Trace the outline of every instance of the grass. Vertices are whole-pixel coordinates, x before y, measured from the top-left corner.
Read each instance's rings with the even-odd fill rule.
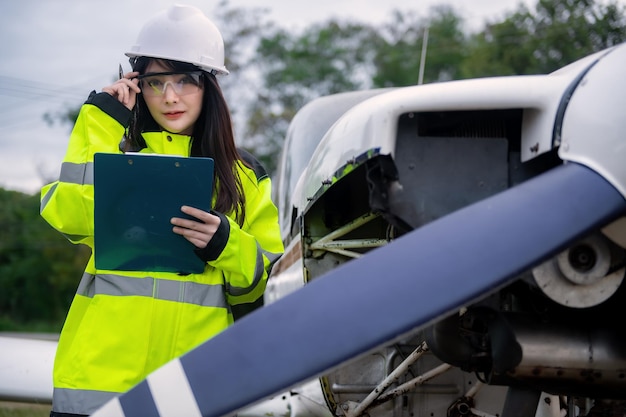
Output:
[[[47,404],[32,404],[8,402],[4,402],[0,401],[0,417],[49,417],[51,408],[51,405]]]
[[[35,320],[24,322],[16,321],[15,319],[9,316],[0,314],[0,331],[11,332],[49,333],[60,333],[64,321]]]

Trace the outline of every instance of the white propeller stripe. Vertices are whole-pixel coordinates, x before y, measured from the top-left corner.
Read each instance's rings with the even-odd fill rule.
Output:
[[[97,410],[94,416],[101,417],[126,417],[120,403],[119,398],[114,398],[106,403],[104,406]]]
[[[202,417],[202,416],[186,375],[179,358],[168,363],[147,377],[147,382],[149,386],[155,403],[161,417],[178,417],[182,416],[197,417]]]

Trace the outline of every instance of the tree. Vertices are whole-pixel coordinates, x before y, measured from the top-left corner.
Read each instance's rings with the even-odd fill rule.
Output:
[[[301,107],[309,101],[320,96],[363,88],[370,85],[371,71],[369,63],[373,56],[371,44],[378,42],[376,32],[369,26],[357,23],[332,20],[324,24],[313,25],[305,30],[298,36],[280,29],[262,39],[258,49],[255,64],[260,71],[263,85],[258,90],[257,99],[251,103],[248,113],[248,140],[255,152],[270,172],[274,171],[285,134],[290,120]]]
[[[533,16],[524,5],[520,5],[517,11],[502,22],[487,24],[483,31],[474,35],[470,38],[468,48],[469,52],[464,60],[460,64],[459,78],[472,78],[490,76],[520,75],[535,72],[533,53],[534,46],[531,33],[533,25]]]
[[[374,86],[381,87],[417,85],[421,58],[421,52],[427,27],[429,32],[424,77],[424,82],[442,81],[457,78],[457,65],[464,59],[466,39],[462,29],[463,19],[449,6],[438,6],[431,9],[430,15],[424,19],[419,18],[413,13],[408,13],[397,10],[393,12],[392,21],[382,27],[380,41],[376,49],[376,56],[373,63],[376,69],[376,73],[373,79]]]
[[[64,318],[89,255],[88,247],[73,245],[60,234],[49,226],[39,215],[39,195],[31,196],[14,191],[8,191],[0,188],[0,274],[0,312],[0,330],[16,330],[28,322],[45,322],[49,331],[59,331]]]
[[[229,105],[235,124],[236,130],[242,134],[236,134],[236,139],[244,146],[246,141],[244,137],[246,121],[246,103],[255,100],[258,81],[258,72],[253,64],[258,44],[263,35],[273,30],[273,23],[266,20],[267,9],[259,8],[244,9],[231,7],[228,0],[222,0],[216,8],[213,17],[222,34],[225,50],[225,65],[231,74],[227,76],[221,76],[218,80]]]
[[[626,40],[624,16],[624,9],[619,14],[619,7],[615,2],[605,6],[592,0],[539,0],[536,7],[536,13],[534,21],[534,56],[537,61],[537,71],[547,73],[555,70],[566,64],[584,56]]]
[[[534,14],[522,5],[502,22],[489,24],[472,38],[471,52],[463,63],[461,75],[465,78],[496,75],[533,74],[548,73],[587,55],[622,42],[626,40],[626,32],[625,9],[614,2],[604,5],[592,0],[538,0]]]

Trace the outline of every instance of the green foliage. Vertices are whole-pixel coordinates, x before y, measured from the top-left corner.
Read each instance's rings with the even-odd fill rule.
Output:
[[[590,0],[569,0],[557,2],[553,0],[540,0],[537,5],[534,21],[534,33],[540,36],[535,37],[535,56],[537,60],[537,70],[541,72],[551,72],[563,65],[583,56],[624,40],[624,23],[622,18],[622,34],[615,30],[620,21],[615,19],[616,4],[605,6]],[[538,42],[536,38],[540,38],[543,42]]]
[[[261,73],[263,82],[249,108],[245,143],[264,164],[269,172],[273,172],[290,120],[301,107],[312,99],[324,95],[363,88],[372,76],[368,73],[369,63],[374,56],[371,45],[378,42],[376,33],[369,26],[348,22],[331,21],[322,25],[313,25],[297,35],[281,30],[276,30],[261,39],[256,52],[257,60],[257,68]]]
[[[533,16],[521,5],[519,10],[504,21],[487,26],[484,31],[471,37],[469,43],[471,52],[460,66],[460,78],[469,78],[489,76],[519,75],[535,72],[532,39],[529,26]]]
[[[377,48],[377,54],[373,64],[377,70],[373,80],[374,86],[379,87],[408,86],[417,84],[421,60],[421,52],[426,39],[427,53],[425,63],[424,82],[442,81],[457,78],[457,64],[464,59],[466,44],[465,36],[462,30],[463,19],[449,6],[440,6],[432,9],[430,16],[425,19],[419,19],[414,14],[397,11],[393,14],[393,20],[382,28],[382,42]],[[425,37],[427,28],[429,38]]]
[[[374,86],[379,87],[404,86],[417,84],[421,53],[424,34],[428,24],[415,17],[412,13],[407,14],[395,11],[393,21],[383,27],[383,32],[380,43],[376,49],[376,58],[374,62],[376,73],[373,78]]]
[[[238,74],[234,77],[225,77],[220,79],[221,84],[227,83],[234,78],[240,80],[239,74],[246,69],[251,51],[255,49],[260,36],[272,29],[273,23],[265,21],[265,16],[269,10],[262,8],[253,8],[247,9],[232,7],[227,0],[221,0],[219,4],[215,8],[214,19],[218,26],[223,37],[225,50],[225,67],[233,74]]]
[[[539,0],[533,13],[522,4],[503,21],[490,24],[472,38],[467,59],[461,63],[462,67],[461,73],[464,78],[496,75],[533,74],[549,73],[582,57],[625,41],[626,37],[626,17],[624,8],[613,2],[606,4],[590,0]]]
[[[0,330],[21,330],[25,328],[43,331],[58,331],[69,306],[89,253],[85,248],[74,246],[45,222],[39,215],[39,197],[35,195],[28,195],[14,191],[8,191],[0,188],[0,273]]]

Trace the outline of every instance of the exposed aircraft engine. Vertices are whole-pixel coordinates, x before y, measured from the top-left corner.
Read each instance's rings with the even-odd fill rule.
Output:
[[[492,384],[522,388],[531,386],[553,394],[562,395],[590,396],[603,399],[626,399],[626,340],[621,333],[621,326],[618,322],[597,323],[606,311],[573,312],[546,304],[544,312],[540,314],[529,311],[506,312],[483,306],[472,307],[462,314],[448,318],[430,328],[426,340],[437,357],[466,371],[480,374],[484,380]]]
[[[620,104],[606,99],[625,89],[622,63],[626,61],[626,46],[607,54],[602,53],[582,60],[547,77],[498,78],[487,83],[467,81],[400,89],[371,98],[356,94],[336,96],[337,103],[355,102],[333,125],[323,126],[325,134],[296,186],[280,184],[282,192],[294,192],[282,223],[286,230],[298,230],[304,280],[310,282],[334,268],[462,208],[507,190],[573,160],[599,170],[618,189],[626,188],[624,162],[610,153],[624,147],[623,98]],[[622,416],[626,409],[626,335],[620,320],[626,300],[626,223],[623,218],[600,230],[593,231],[547,257],[533,268],[519,272],[517,280],[425,328],[320,377],[324,399],[333,414],[347,417],[480,416],[591,415]],[[315,110],[314,105],[302,112],[287,143],[295,147],[297,132],[315,133],[313,116],[329,118],[329,98]],[[461,254],[450,252],[442,262],[453,262]],[[433,279],[415,270],[415,280]],[[472,281],[475,271],[467,270],[464,278]],[[292,163],[287,149],[282,165]],[[280,282],[280,271],[269,292]],[[288,194],[279,195],[284,204],[289,200]]]
[[[551,259],[533,269],[533,276],[541,291],[554,301],[564,306],[582,308],[591,307],[603,303],[617,292],[624,278],[625,266],[625,257],[622,249],[600,234],[596,234],[580,241]]]

